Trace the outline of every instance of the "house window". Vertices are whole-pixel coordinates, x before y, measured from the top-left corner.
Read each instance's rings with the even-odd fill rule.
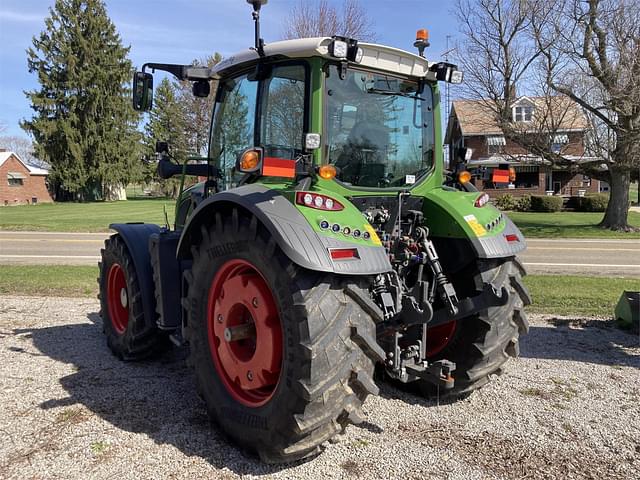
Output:
[[[563,148],[568,142],[568,135],[564,134],[557,134],[550,137],[551,147],[551,151],[554,153],[560,153]]]
[[[487,136],[487,151],[489,155],[498,154],[503,153],[505,145],[506,145],[506,141],[504,136]]]
[[[532,120],[533,110],[533,106],[515,106],[513,113],[514,121],[519,122],[529,122]]]
[[[9,187],[10,186],[18,187],[23,186],[24,182],[24,178],[26,178],[24,174],[17,172],[8,172],[7,177]]]

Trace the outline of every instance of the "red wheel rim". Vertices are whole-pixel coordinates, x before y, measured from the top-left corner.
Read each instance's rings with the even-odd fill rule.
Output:
[[[123,334],[127,328],[129,321],[129,301],[125,276],[123,268],[119,264],[115,263],[109,269],[107,277],[107,301],[110,320],[115,331],[119,334]]]
[[[448,344],[451,340],[456,328],[457,323],[455,320],[450,322],[427,329],[427,340],[426,351],[427,357],[431,357],[442,351]]]
[[[226,262],[215,275],[209,291],[207,312],[208,338],[212,359],[218,375],[230,395],[237,401],[249,407],[258,407],[268,402],[275,392],[280,376],[282,360],[282,330],[277,307],[272,293],[264,277],[250,262],[238,258]]]

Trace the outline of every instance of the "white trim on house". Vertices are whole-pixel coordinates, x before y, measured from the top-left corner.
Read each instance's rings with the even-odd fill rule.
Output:
[[[46,176],[49,174],[49,170],[30,165],[24,162],[16,152],[9,151],[0,152],[0,168],[12,155],[29,171],[30,175],[39,176]]]
[[[49,172],[47,169],[45,169],[37,167],[27,164],[25,164],[28,169],[29,169],[30,175],[35,176],[48,176]]]
[[[581,128],[576,129],[560,129],[556,130],[556,134],[568,133],[583,132],[587,129]],[[492,134],[474,133],[464,134],[464,133],[459,136],[462,137],[468,138],[472,137],[493,136],[497,136],[496,134]],[[539,131],[535,129],[525,130],[524,133],[530,133],[534,132],[535,133]]]
[[[26,179],[27,177],[26,175],[20,172],[7,172],[7,175],[9,179]]]
[[[487,157],[483,157],[471,160],[465,163],[468,167],[479,166],[498,166],[499,164],[522,165],[551,165],[551,162],[539,156],[533,155],[520,155],[516,156],[501,154],[495,154]],[[593,157],[569,155],[566,155],[562,157],[574,163],[589,163],[598,162],[602,160],[600,157]]]
[[[487,145],[492,146],[506,146],[506,140],[504,136],[500,135],[489,135],[491,136],[487,136]]]

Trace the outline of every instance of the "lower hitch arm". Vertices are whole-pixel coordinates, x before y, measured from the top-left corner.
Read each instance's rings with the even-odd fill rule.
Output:
[[[455,380],[451,374],[456,368],[456,363],[443,359],[431,363],[427,365],[427,362],[422,362],[422,364],[410,365],[405,366],[407,374],[417,377],[437,386],[441,387],[448,390],[454,387]]]

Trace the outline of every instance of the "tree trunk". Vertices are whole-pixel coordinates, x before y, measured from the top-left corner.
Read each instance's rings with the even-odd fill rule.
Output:
[[[610,193],[608,205],[603,219],[600,224],[601,227],[613,230],[621,230],[628,231],[632,229],[628,224],[629,197],[630,177],[630,173],[627,169],[617,168],[610,165]]]

